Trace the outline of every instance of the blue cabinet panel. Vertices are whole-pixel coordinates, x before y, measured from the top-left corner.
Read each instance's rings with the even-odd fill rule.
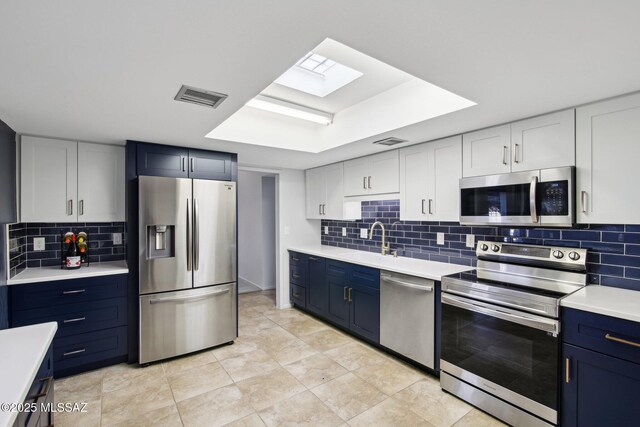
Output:
[[[359,284],[350,283],[351,287],[350,298],[350,319],[349,328],[355,333],[376,343],[379,343],[380,325],[380,291],[371,287]]]
[[[564,370],[562,377],[565,381],[563,385],[563,395],[561,420],[563,426],[598,427],[606,426],[611,427],[617,426],[624,427],[637,425],[638,413],[637,405],[640,394],[640,364],[633,363],[568,344],[563,344],[563,355],[568,362],[568,382],[566,382],[567,374],[567,364],[563,362]]]
[[[326,271],[326,259],[313,256],[308,256],[308,272],[307,299],[307,309],[312,312],[320,316],[324,316],[326,314],[328,293]]]
[[[189,149],[189,177],[197,179],[222,180],[232,180],[232,168],[233,162],[235,155],[228,153],[216,152],[201,150]]]
[[[349,273],[349,282],[352,286],[359,285],[366,286],[375,289],[380,289],[380,285],[379,283],[380,277],[380,273],[378,269],[357,265],[352,264]]]
[[[290,298],[293,304],[301,308],[306,308],[306,289],[303,287],[294,284],[290,284]]]
[[[326,318],[331,321],[346,328],[349,328],[349,303],[347,298],[348,290],[348,286],[347,282],[333,276],[328,276],[326,281],[328,294],[327,303]]]
[[[141,143],[137,143],[137,175],[146,175],[172,177],[189,177],[188,161],[189,149],[164,145]]]

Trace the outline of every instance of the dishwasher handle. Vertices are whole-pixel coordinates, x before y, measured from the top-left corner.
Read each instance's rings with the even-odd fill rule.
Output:
[[[433,286],[429,286],[417,285],[406,281],[395,279],[389,277],[383,276],[380,278],[385,282],[403,287],[419,290],[426,292],[433,292]]]

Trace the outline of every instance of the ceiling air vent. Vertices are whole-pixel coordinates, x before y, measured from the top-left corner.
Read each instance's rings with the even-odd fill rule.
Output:
[[[402,143],[407,142],[409,141],[398,138],[393,137],[389,137],[381,140],[375,141],[372,143],[382,145],[391,146]]]
[[[213,108],[217,108],[229,95],[205,90],[183,85],[174,99],[176,100]]]

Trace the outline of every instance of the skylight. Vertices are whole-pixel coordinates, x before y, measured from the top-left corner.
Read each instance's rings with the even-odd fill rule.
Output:
[[[278,84],[322,98],[349,84],[363,75],[363,73],[346,66],[323,56],[313,52],[309,52],[274,82]]]

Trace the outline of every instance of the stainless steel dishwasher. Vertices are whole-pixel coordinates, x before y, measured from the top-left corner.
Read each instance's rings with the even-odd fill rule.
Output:
[[[435,306],[435,283],[431,280],[382,270],[380,277],[380,288],[381,292],[380,301],[380,343],[384,346],[417,362],[434,370]]]

